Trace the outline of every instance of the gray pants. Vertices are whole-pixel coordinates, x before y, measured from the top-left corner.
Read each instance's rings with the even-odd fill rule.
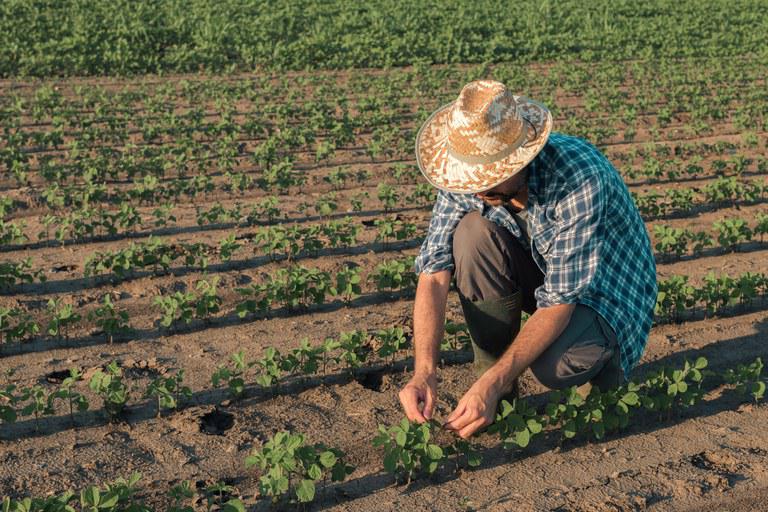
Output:
[[[472,339],[476,364],[482,372],[504,353],[519,331],[521,310],[532,314],[535,310],[534,290],[543,283],[544,276],[528,251],[504,228],[484,218],[476,211],[463,216],[454,234],[453,251],[455,266],[455,278],[464,314]],[[624,378],[621,368],[617,338],[613,330],[601,315],[589,306],[577,304],[567,325],[560,335],[530,367],[535,377],[547,388],[559,389],[591,382],[603,389],[621,384]]]

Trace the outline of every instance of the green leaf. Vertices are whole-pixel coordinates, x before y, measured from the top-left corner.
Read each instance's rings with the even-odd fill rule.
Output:
[[[437,445],[433,444],[429,444],[427,447],[427,454],[430,459],[435,460],[439,460],[443,458],[443,451],[441,447]]]
[[[531,433],[532,434],[537,434],[541,432],[542,430],[542,424],[538,421],[534,419],[528,419],[526,423],[528,429]]]
[[[707,359],[704,357],[701,357],[697,358],[694,364],[694,367],[699,370],[703,369],[707,367],[708,363]]]
[[[639,402],[639,396],[634,392],[628,392],[622,397],[621,401],[630,406],[634,406],[638,404]]]
[[[237,499],[229,499],[224,505],[221,509],[221,512],[245,512],[245,507],[241,500]]]
[[[319,480],[322,476],[322,470],[319,465],[316,464],[312,464],[307,471],[307,475],[313,480]]]
[[[407,440],[407,434],[406,432],[402,430],[398,430],[396,434],[395,440],[397,445],[401,447],[405,447]]]
[[[320,462],[324,467],[329,468],[333,467],[336,463],[338,459],[335,454],[331,451],[324,451],[320,456]]]
[[[528,429],[524,429],[517,432],[515,436],[515,442],[519,447],[524,448],[529,444],[530,440],[530,433]]]
[[[384,461],[384,466],[385,470],[389,473],[395,473],[397,467],[397,463],[399,458],[399,455],[397,451],[393,450],[385,454]]]
[[[296,488],[296,493],[297,497],[300,502],[305,503],[313,501],[315,494],[315,483],[311,480],[304,479],[300,482]]]

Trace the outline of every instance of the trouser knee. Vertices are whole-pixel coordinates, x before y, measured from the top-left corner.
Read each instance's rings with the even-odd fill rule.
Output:
[[[512,276],[512,271],[509,267],[509,258],[505,255],[508,251],[506,246],[512,237],[504,228],[485,218],[478,212],[470,212],[463,217],[455,230],[453,240],[453,254],[455,266],[455,276],[457,289],[463,296],[471,300],[482,300],[503,297],[516,291],[517,286]]]

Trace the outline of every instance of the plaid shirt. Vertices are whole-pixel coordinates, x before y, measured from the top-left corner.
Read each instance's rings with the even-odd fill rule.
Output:
[[[511,214],[503,206],[491,207],[471,194],[459,194],[439,191],[427,234],[415,263],[415,272],[432,273],[443,270],[453,270],[452,239],[455,228],[466,213],[477,210],[486,218],[509,230],[532,254],[545,276],[543,285],[534,290],[538,308],[567,303],[580,303],[590,306],[602,315],[615,331],[619,342],[622,368],[626,379],[642,355],[652,323],[657,291],[655,262],[646,228],[623,180],[607,158],[591,144],[583,139],[552,132],[542,151],[527,165],[529,178],[528,219],[531,245],[527,241]]]

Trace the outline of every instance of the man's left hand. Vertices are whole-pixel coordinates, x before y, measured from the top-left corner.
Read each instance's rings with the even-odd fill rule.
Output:
[[[491,424],[494,419],[499,398],[499,394],[493,385],[481,377],[472,386],[461,399],[456,407],[448,417],[444,427],[457,432],[460,437],[466,439],[482,428]]]

